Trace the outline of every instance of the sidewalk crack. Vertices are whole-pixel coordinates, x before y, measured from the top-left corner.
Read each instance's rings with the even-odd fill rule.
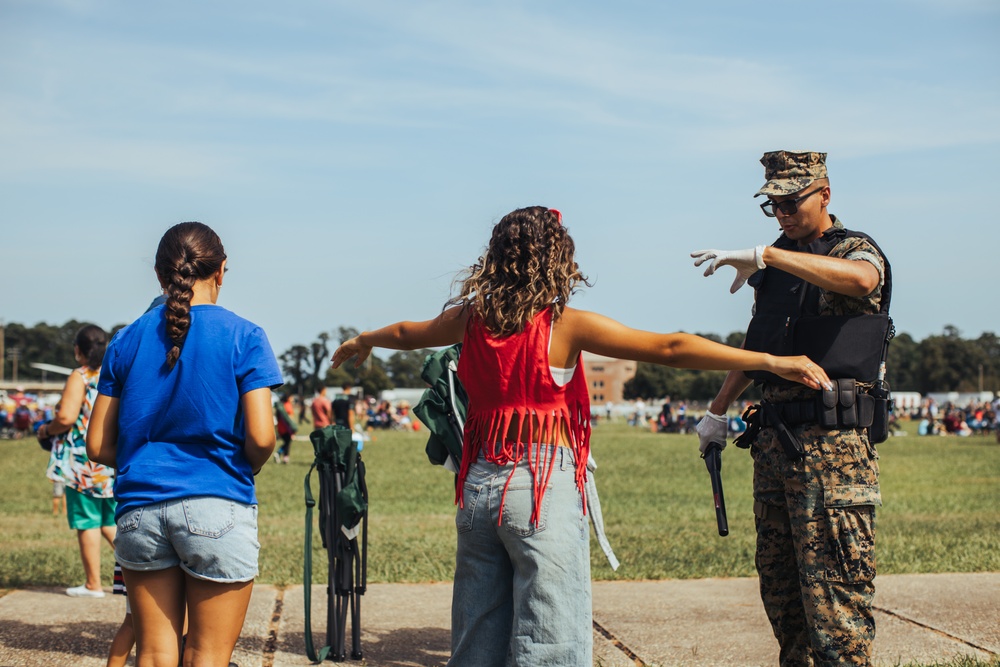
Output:
[[[278,641],[278,630],[280,625],[281,615],[283,608],[283,600],[285,592],[284,588],[277,589],[272,615],[269,626],[267,639],[263,647],[261,667],[273,667],[273,664]]]
[[[607,639],[617,648],[625,654],[634,663],[635,667],[649,667],[646,663],[630,649],[626,646],[616,637],[612,633],[606,629],[594,619],[593,626],[596,631]]]
[[[985,647],[976,644],[970,641],[939,629],[912,619],[887,609],[879,607],[873,605],[873,609],[882,613],[910,624],[933,632],[937,634],[955,641],[982,652],[992,657],[997,657],[999,654]]]

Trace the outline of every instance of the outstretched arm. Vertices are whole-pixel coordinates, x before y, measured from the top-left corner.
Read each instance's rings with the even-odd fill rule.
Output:
[[[595,313],[567,308],[554,328],[550,358],[555,365],[563,361],[565,368],[575,363],[576,355],[582,350],[610,357],[635,360],[680,368],[711,370],[763,370],[817,389],[830,384],[830,380],[824,371],[805,356],[781,357],[759,352],[752,352],[714,342],[699,336],[682,333],[661,334],[632,329],[612,319]]]
[[[769,266],[789,273],[825,290],[851,297],[863,297],[872,293],[880,283],[879,270],[869,261],[834,257],[791,251],[768,246],[758,246],[751,249],[731,251],[711,249],[696,251],[690,254],[696,258],[695,266],[710,262],[703,275],[710,276],[723,266],[732,266],[736,269],[737,275],[730,289],[731,293],[735,293],[755,271]]]
[[[862,260],[855,260],[784,250],[769,246],[764,249],[762,257],[766,265],[794,275],[824,290],[852,297],[863,297],[872,293],[878,285],[880,280],[879,270],[870,262]]]
[[[341,344],[334,353],[332,359],[332,368],[336,368],[355,356],[355,367],[359,367],[370,354],[374,347],[402,350],[410,350],[428,347],[440,347],[457,343],[462,341],[468,316],[468,308],[456,306],[446,310],[433,319],[420,322],[403,321],[388,325],[377,330],[363,333]]]

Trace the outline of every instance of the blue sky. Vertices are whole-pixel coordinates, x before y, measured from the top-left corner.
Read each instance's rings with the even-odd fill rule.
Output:
[[[89,320],[106,327],[135,318],[158,291],[151,263],[160,234],[176,221],[202,220],[220,233],[231,261],[220,304],[264,326],[277,353],[339,326],[370,328],[400,319],[425,319],[440,311],[455,273],[478,258],[493,224],[512,208],[537,204],[560,208],[577,244],[579,264],[594,284],[572,302],[647,330],[727,333],[745,328],[753,298],[748,287],[730,296],[731,269],[705,279],[687,255],[698,248],[744,248],[776,239],[776,224],[761,214],[752,195],[763,182],[760,154],[782,148],[828,151],[833,193],[832,213],[878,240],[895,268],[893,313],[898,329],[921,339],[954,324],[966,338],[1000,330],[996,297],[1000,242],[994,202],[1000,152],[1000,5],[991,0],[886,0],[882,2],[411,2],[129,2],[0,0],[0,309],[6,322]]]

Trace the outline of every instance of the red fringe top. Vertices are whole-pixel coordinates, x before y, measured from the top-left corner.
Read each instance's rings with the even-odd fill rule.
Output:
[[[555,462],[544,446],[555,444],[565,425],[574,454],[576,483],[587,511],[584,490],[590,446],[590,400],[581,355],[572,379],[565,387],[557,385],[550,372],[549,349],[552,314],[551,308],[547,308],[534,316],[522,333],[497,338],[486,329],[480,318],[474,315],[469,317],[459,361],[458,375],[470,399],[464,433],[462,459],[456,487],[457,501],[461,505],[464,484],[469,468],[483,452],[486,461],[496,464],[518,463],[526,457],[533,478],[534,500],[531,522],[537,526],[541,505]],[[507,440],[511,424],[515,425],[517,440]],[[501,501],[501,513],[507,490],[509,477]],[[526,429],[531,435],[525,440],[523,435]]]

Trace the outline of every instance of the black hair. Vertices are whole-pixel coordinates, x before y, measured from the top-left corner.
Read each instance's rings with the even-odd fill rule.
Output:
[[[74,344],[86,359],[86,365],[90,368],[95,370],[101,367],[108,341],[107,333],[97,325],[89,324],[79,329],[74,338]]]

